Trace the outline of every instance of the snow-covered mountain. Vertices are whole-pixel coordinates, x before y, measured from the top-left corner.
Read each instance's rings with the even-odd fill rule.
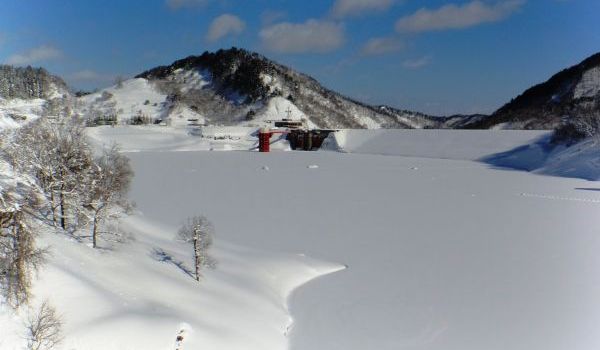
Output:
[[[325,88],[314,79],[270,60],[258,54],[241,49],[234,48],[213,53],[206,52],[199,56],[191,56],[168,65],[151,69],[119,85],[82,98],[84,107],[83,114],[112,114],[124,119],[144,115],[169,121],[173,123],[184,123],[192,117],[210,125],[259,125],[268,120],[278,120],[283,118],[296,119],[306,118],[312,125],[325,128],[411,128],[434,127],[439,123],[436,119],[423,114],[395,109],[383,106],[377,107],[364,104]]]
[[[579,64],[562,71],[552,77],[547,81],[531,88],[505,105],[490,116],[468,125],[472,128],[488,128],[499,127],[507,129],[552,129],[561,124],[564,120],[576,118],[586,114],[600,112],[600,53],[596,53]]]

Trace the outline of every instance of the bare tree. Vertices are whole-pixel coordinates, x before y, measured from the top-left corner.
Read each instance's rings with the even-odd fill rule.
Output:
[[[20,210],[8,210],[6,211],[0,211],[0,286],[9,304],[16,308],[23,304],[27,303],[30,297],[31,276],[35,270],[37,270],[44,260],[46,253],[45,251],[37,248],[35,244],[35,234],[30,225],[26,220],[24,212]]]
[[[50,350],[56,347],[63,340],[62,331],[63,322],[61,317],[53,306],[52,307],[46,299],[41,305],[37,311],[30,311],[26,326],[27,330],[28,350]]]
[[[24,173],[33,175],[38,181],[40,186],[48,197],[51,208],[52,218],[55,224],[67,230],[69,212],[76,211],[86,190],[82,186],[85,182],[85,177],[88,176],[92,161],[91,151],[88,145],[82,121],[76,118],[68,118],[51,122],[43,119],[21,130],[16,140],[11,146],[11,154],[13,166]]]
[[[69,205],[75,209],[80,206],[81,200],[85,193],[85,183],[90,171],[93,162],[90,149],[88,145],[82,120],[73,118],[58,126],[56,130],[56,146],[57,144],[56,154],[59,166],[58,173],[60,182],[58,194],[59,196],[61,228],[67,229],[67,212]]]
[[[186,223],[180,229],[177,236],[179,240],[193,244],[195,269],[195,277],[197,281],[200,281],[201,274],[200,271],[202,266],[214,267],[214,261],[208,254],[208,250],[212,245],[213,242],[214,228],[213,224],[204,216],[195,216],[188,219]]]
[[[104,151],[102,155],[96,161],[90,179],[91,182],[88,191],[89,195],[87,203],[85,207],[91,210],[92,214],[92,240],[94,249],[98,246],[98,226],[110,215],[110,210],[118,206],[125,207],[129,206],[126,197],[133,175],[133,171],[129,163],[129,159],[120,153],[118,146],[114,145],[109,149]]]

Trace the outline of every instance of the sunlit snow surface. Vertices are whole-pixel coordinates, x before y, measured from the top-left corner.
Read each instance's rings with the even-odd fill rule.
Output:
[[[346,150],[359,153],[321,152],[206,152],[195,137],[157,129],[96,128],[91,131],[96,144],[121,141],[136,170],[130,198],[137,203],[137,214],[122,223],[133,239],[110,250],[96,251],[61,237],[45,238],[57,251],[35,288],[37,297],[49,296],[65,315],[67,338],[64,349],[174,349],[175,336],[182,329],[186,330],[184,349],[338,349],[419,350],[596,349],[600,346],[600,319],[600,215],[600,183],[500,169],[493,165],[473,160],[514,149],[544,134],[482,132],[459,137],[452,131],[419,138],[412,136],[410,153],[403,156],[375,154],[378,142],[370,136],[346,144]],[[207,272],[199,287],[178,265],[191,266],[190,248],[173,241],[176,230],[187,216],[203,213],[213,221],[217,231],[214,255],[220,263],[216,270]],[[387,154],[398,154],[409,147],[386,137]],[[302,283],[322,274],[328,274],[295,290]],[[160,130],[155,139],[148,130]]]

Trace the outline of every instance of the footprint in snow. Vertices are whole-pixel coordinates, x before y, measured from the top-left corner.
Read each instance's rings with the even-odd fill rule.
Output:
[[[184,323],[183,323],[179,325],[179,330],[176,336],[175,341],[175,345],[174,350],[183,350],[183,346],[186,338],[190,332],[191,328],[188,324]]]

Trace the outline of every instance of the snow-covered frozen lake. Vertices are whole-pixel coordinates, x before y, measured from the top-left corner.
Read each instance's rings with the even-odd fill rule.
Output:
[[[327,261],[348,265],[347,269],[315,280],[295,291],[290,302],[295,324],[291,334],[291,349],[462,349],[597,349],[600,345],[597,327],[600,321],[600,231],[600,195],[598,183],[496,169],[474,161],[324,152],[278,152],[267,154],[248,152],[143,152],[130,154],[136,171],[131,196],[146,219],[168,226],[177,226],[185,217],[202,212],[214,221],[217,231],[217,245],[222,241],[272,252],[302,254]]]
[[[343,131],[328,147],[345,151],[259,153],[247,151],[215,152],[207,151],[252,147],[254,140],[214,140],[189,136],[184,128],[138,127],[106,127],[87,130],[96,147],[118,141],[132,161],[135,173],[130,196],[137,204],[136,212],[118,225],[127,234],[125,242],[113,243],[102,237],[99,250],[87,247],[86,231],[76,235],[41,234],[40,241],[54,252],[33,286],[36,300],[50,298],[65,318],[65,341],[58,350],[175,350],[220,349],[243,350],[360,350],[374,348],[380,350],[530,350],[599,349],[600,295],[600,183],[496,168],[492,155],[503,154],[502,161],[527,163],[544,152],[543,146],[523,147],[548,136],[545,132],[407,130]],[[216,226],[215,244],[210,253],[219,261],[216,270],[206,270],[199,285],[190,275],[192,248],[175,240],[175,233],[187,217],[204,213]],[[18,326],[8,313],[0,313],[0,348],[15,344],[6,350],[21,350]],[[589,144],[584,158],[586,173],[598,175],[597,145]],[[578,152],[559,164],[568,176],[578,172]],[[174,344],[178,334],[185,334],[183,348]]]

